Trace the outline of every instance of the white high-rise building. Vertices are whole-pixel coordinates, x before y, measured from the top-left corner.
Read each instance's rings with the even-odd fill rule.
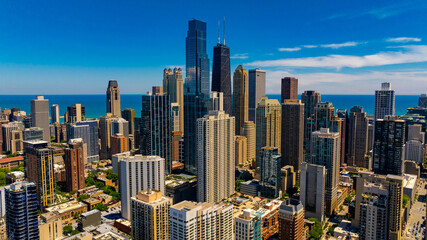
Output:
[[[213,204],[204,202],[202,203],[197,203],[188,201],[184,201],[170,207],[169,214],[169,218],[170,240],[202,239],[220,240],[233,239],[233,205],[223,204],[225,203]]]
[[[196,150],[196,154],[198,185],[198,202],[216,202],[228,197],[234,193],[235,163],[235,146],[234,142],[235,132],[235,118],[230,116],[223,111],[210,111],[207,115],[197,120]]]
[[[50,137],[49,116],[49,101],[42,96],[36,96],[36,98],[32,100],[31,101],[31,117],[32,122],[31,126],[34,127],[39,127],[43,129],[43,140],[46,141],[50,142]]]
[[[325,203],[324,198],[325,194],[326,170],[325,166],[311,164],[304,162],[301,164],[300,185],[301,190],[300,193],[300,199],[305,209],[305,216],[308,218],[316,218],[322,222],[325,220],[324,211],[325,213]]]
[[[120,184],[121,208],[122,216],[130,221],[131,217],[131,197],[136,196],[141,191],[151,189],[159,191],[164,195],[165,193],[165,159],[157,156],[148,156],[136,155],[123,158],[120,162]]]
[[[57,104],[53,104],[51,107],[51,123],[60,122],[60,118],[59,107]]]
[[[387,82],[383,82],[382,85],[381,90],[376,90],[375,93],[375,105],[374,120],[380,119],[384,119],[387,115],[394,116],[395,114],[395,91],[391,89],[391,84]]]
[[[252,209],[244,209],[241,214],[234,218],[235,224],[235,240],[246,240],[261,239],[262,235],[262,213],[256,211]]]
[[[222,111],[223,111],[224,107],[223,109],[224,102],[223,104],[223,94],[222,92],[218,92],[212,91],[210,94],[211,106],[211,110]],[[227,103],[225,104],[229,104],[231,103]]]
[[[420,164],[423,162],[424,145],[421,141],[417,140],[413,139],[415,140],[410,140],[406,142],[405,147],[405,160],[410,160]]]

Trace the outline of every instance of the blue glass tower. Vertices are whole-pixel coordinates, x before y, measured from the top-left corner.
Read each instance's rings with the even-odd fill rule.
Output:
[[[189,173],[196,174],[197,170],[195,141],[196,137],[196,120],[204,116],[208,110],[210,93],[209,74],[209,61],[206,49],[206,23],[198,20],[193,19],[189,21],[189,28],[187,32],[186,43],[186,75],[184,87],[184,128],[185,132],[184,137],[184,156],[185,170]]]

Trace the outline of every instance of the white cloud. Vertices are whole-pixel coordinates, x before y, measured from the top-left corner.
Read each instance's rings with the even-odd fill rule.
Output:
[[[404,37],[400,37],[396,38],[389,38],[385,40],[388,42],[402,43],[413,42],[420,42],[421,40],[421,38]]]
[[[246,64],[251,66],[268,67],[301,67],[324,68],[334,68],[339,69],[344,67],[355,68],[374,66],[378,66],[407,63],[426,62],[427,60],[427,45],[409,45],[400,47],[405,51],[394,51],[382,52],[375,54],[362,56],[344,55],[332,55],[316,57],[296,58],[281,59],[275,60],[257,61]]]
[[[385,81],[390,82],[398,94],[421,94],[420,89],[412,87],[425,84],[427,77],[427,71],[410,69],[411,70],[391,71],[373,71],[356,74],[323,72],[313,73],[305,73],[301,74],[295,73],[290,74],[288,71],[267,71],[267,94],[280,94],[280,87],[281,83],[280,79],[286,76],[291,76],[299,79],[299,92],[303,92],[305,90],[317,90],[323,94],[373,94],[375,90],[380,87],[380,83]]]
[[[349,42],[334,44],[324,44],[320,45],[321,47],[326,48],[331,48],[336,49],[344,47],[348,47],[357,46],[357,45],[365,43],[366,42],[358,42],[353,41]]]
[[[319,46],[315,45],[303,45],[304,48],[316,48]]]
[[[285,52],[292,52],[299,51],[302,49],[299,47],[295,47],[291,48],[279,48],[278,50],[282,52],[284,51]]]
[[[249,53],[243,53],[241,54],[235,54],[229,58],[233,59],[247,59],[249,57],[248,54]]]

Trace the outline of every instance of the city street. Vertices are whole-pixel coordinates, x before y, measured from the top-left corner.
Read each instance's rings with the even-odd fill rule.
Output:
[[[426,206],[426,188],[425,190],[426,184],[426,180],[423,178],[421,178],[418,189],[418,199],[412,207],[411,209],[409,221],[408,221],[403,237],[403,239],[407,240],[412,239],[423,239],[425,232],[425,228]]]

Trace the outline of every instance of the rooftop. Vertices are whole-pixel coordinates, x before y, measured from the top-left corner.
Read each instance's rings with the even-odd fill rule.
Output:
[[[47,208],[46,209],[47,212],[51,212],[56,211],[59,213],[62,213],[74,210],[82,207],[86,207],[86,204],[79,202],[78,202],[75,200],[69,202],[60,204]]]
[[[23,161],[24,159],[24,157],[22,156],[15,156],[17,157],[6,158],[0,159],[0,164],[3,163],[5,163],[17,161]]]

